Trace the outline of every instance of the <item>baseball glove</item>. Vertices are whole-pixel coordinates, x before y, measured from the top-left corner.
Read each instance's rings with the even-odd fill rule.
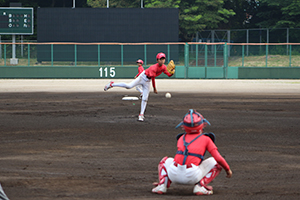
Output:
[[[173,75],[175,72],[175,65],[173,60],[172,60],[168,63],[167,68],[168,72]]]

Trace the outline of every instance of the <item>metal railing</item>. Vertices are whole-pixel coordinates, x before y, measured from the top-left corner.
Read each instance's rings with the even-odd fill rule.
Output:
[[[181,43],[38,43],[34,42],[20,43],[12,43],[6,42],[0,44],[0,66],[80,66],[125,66],[134,66],[137,59],[143,59],[145,68],[146,67],[156,63],[155,57],[158,52],[164,52],[167,57],[166,63],[170,60],[174,60],[176,65],[187,67],[271,67],[289,67],[300,66],[300,43],[227,43],[223,42],[217,43],[201,43],[197,42]],[[17,63],[11,62],[13,48],[16,48],[16,52]]]

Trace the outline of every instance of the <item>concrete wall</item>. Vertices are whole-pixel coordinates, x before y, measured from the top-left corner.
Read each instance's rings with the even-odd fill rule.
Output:
[[[0,67],[0,78],[23,78],[27,79],[34,78],[73,78],[78,79],[82,78],[101,79],[107,78],[112,79],[127,78],[132,79],[137,73],[137,67],[135,66],[126,67],[114,66],[43,66],[7,66],[3,67]],[[183,66],[177,66],[175,74],[172,78],[185,79],[183,78],[194,79],[269,79],[300,79],[300,67],[230,67],[226,68],[220,67],[192,67],[186,68]],[[163,74],[157,78],[167,78],[166,74]]]

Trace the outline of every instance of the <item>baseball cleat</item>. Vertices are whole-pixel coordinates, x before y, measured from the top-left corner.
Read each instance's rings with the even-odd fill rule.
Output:
[[[141,113],[138,117],[138,121],[139,121],[143,122],[144,120],[144,115],[142,114]]]
[[[167,186],[166,188],[165,184],[160,184],[162,185],[159,185],[156,187],[152,189],[153,194],[154,193],[161,194],[165,194],[167,190]]]
[[[112,81],[111,82],[106,85],[105,84],[104,91],[106,91],[114,86],[111,85],[115,82]]]
[[[198,185],[200,184],[196,184],[193,190],[193,193],[197,195],[212,195],[213,193],[213,191],[212,190],[208,190],[203,186]]]
[[[205,184],[203,178],[202,181],[201,179],[199,183],[200,185],[201,186],[202,186],[206,189],[210,191],[211,190],[213,190],[213,187]]]
[[[154,186],[158,186],[160,184],[157,182],[153,182],[152,185]]]

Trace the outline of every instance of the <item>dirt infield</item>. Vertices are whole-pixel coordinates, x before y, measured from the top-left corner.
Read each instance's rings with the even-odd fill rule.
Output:
[[[272,93],[281,94],[300,94],[300,80],[208,80],[199,80],[191,79],[187,80],[177,79],[159,79],[156,80],[158,92],[167,92],[198,93],[253,93],[274,94]],[[106,79],[66,79],[34,79],[36,80],[28,79],[0,79],[0,92],[103,92],[103,86],[110,81]],[[121,92],[123,93],[130,92],[130,90],[126,91],[122,88],[114,88],[114,90],[109,92]],[[116,82],[130,82],[130,79],[117,79]]]
[[[140,106],[140,101],[121,101],[124,95],[138,95],[136,89],[128,90],[114,88],[106,92],[101,91],[107,80],[62,80],[0,80],[0,127],[1,131],[0,150],[0,183],[10,200],[95,199],[246,199],[300,199],[300,135],[300,82],[283,80],[255,81],[177,81],[177,91],[164,80],[157,80],[158,95],[151,93],[145,115],[146,119],[143,123],[136,121]],[[193,186],[179,185],[171,185],[166,195],[151,194],[152,182],[157,181],[157,164],[163,156],[174,156],[176,149],[176,135],[182,131],[174,129],[189,108],[194,108],[210,121],[211,125],[204,130],[215,133],[217,146],[231,167],[234,176],[228,180],[224,171],[213,181],[214,195],[207,197],[194,196],[192,192]],[[173,97],[167,100],[164,96],[164,91],[171,91]]]

